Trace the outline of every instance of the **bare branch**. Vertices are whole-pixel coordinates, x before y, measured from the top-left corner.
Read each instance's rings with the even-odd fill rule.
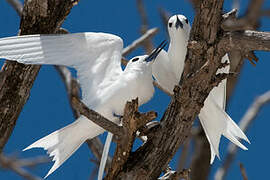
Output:
[[[55,67],[63,81],[66,88],[70,105],[73,112],[73,114],[76,120],[80,115],[80,113],[74,108],[72,103],[71,102],[72,97],[76,97],[78,98],[80,97],[79,92],[80,94],[80,88],[78,83],[76,79],[72,77],[71,73],[67,67],[63,66],[56,66],[55,64],[54,68]]]
[[[80,90],[79,85],[76,79],[72,77],[71,73],[67,67],[63,66],[58,66],[54,65],[55,69],[57,70],[65,85],[67,92],[69,100],[69,102],[75,118],[76,119],[80,116],[79,112],[75,110],[76,109],[72,106],[71,99],[73,97],[78,97],[79,99],[79,94]],[[98,137],[94,137],[94,138],[86,140],[86,142],[88,146],[91,150],[97,159],[100,160],[102,155],[102,151],[103,145]],[[17,12],[20,17],[22,13],[22,5],[20,1],[14,0],[7,0]],[[66,30],[67,29],[61,28],[57,30],[57,33],[62,34],[66,34],[70,33]],[[111,162],[111,157],[108,157],[106,167],[106,172],[108,169],[109,165]],[[1,75],[3,74],[2,72]]]
[[[85,104],[81,102],[78,98],[74,97],[72,99],[72,104],[73,104],[75,109],[79,111],[82,115],[86,116],[88,119],[92,121],[96,124],[108,131],[119,137],[124,134],[123,132],[123,128],[120,126],[119,126],[111,121],[107,119],[98,113],[93,110],[89,109]]]
[[[13,160],[15,159],[11,159],[7,157],[6,157],[2,154],[0,154],[0,163],[1,167],[7,169],[11,170],[19,175],[24,178],[28,180],[40,180],[42,179],[29,173],[25,170],[18,164],[16,163],[18,162]]]
[[[0,135],[1,133],[0,142],[0,152],[1,152],[12,132],[14,127],[15,127],[16,121],[21,111],[29,96],[29,93],[35,79],[39,71],[40,66],[34,65],[23,65],[18,63],[6,61],[2,68],[2,72],[4,72],[4,76],[2,79],[2,85],[0,89]],[[43,1],[35,0],[25,1],[24,7],[21,19],[20,28],[20,35],[33,34],[42,34],[55,33],[69,13],[74,4],[74,1],[62,1],[48,0],[46,8],[43,5]]]
[[[166,32],[168,38],[168,33],[167,24],[169,19],[171,15],[172,14],[170,14],[162,8],[159,8],[158,10],[160,17],[162,21],[163,26]]]
[[[15,10],[20,17],[21,17],[22,13],[23,7],[22,3],[18,0],[6,0]]]
[[[199,134],[196,134],[198,135],[194,137],[194,150],[192,158],[190,167],[191,171],[190,175],[192,180],[204,180],[208,179],[209,173],[211,169],[210,160],[210,146],[208,141],[202,128],[203,127],[199,128]]]
[[[251,123],[254,121],[262,107],[270,102],[270,91],[267,91],[267,92],[261,95],[257,98],[255,100],[252,104],[248,109],[242,119],[240,120],[239,125],[243,132],[246,132]],[[235,157],[238,149],[235,145],[231,143],[228,148],[228,153],[224,160],[222,165],[217,171],[215,175],[215,180],[220,180],[224,179],[227,173],[229,168]]]
[[[263,32],[248,30],[244,30],[246,31],[238,31],[230,32],[226,33],[224,38],[221,41],[221,42],[222,46],[226,47],[230,50],[232,49],[242,51],[244,50],[245,53],[256,50],[265,51],[269,51],[270,49],[270,32]],[[225,44],[222,44],[223,43],[226,43],[227,46],[225,46]]]
[[[21,167],[33,167],[40,164],[51,162],[50,160],[51,159],[46,156],[42,156],[33,158],[21,159],[12,159],[14,163],[15,161],[17,165]]]
[[[124,110],[123,123],[123,130],[124,134],[123,135],[118,137],[117,143],[117,147],[113,158],[111,167],[108,174],[105,179],[108,180],[113,180],[117,178],[115,178],[123,167],[124,164],[127,160],[131,152],[132,148],[136,135],[137,130],[143,126],[157,117],[157,113],[151,111],[147,113],[139,113],[138,110],[138,97],[136,100],[132,100],[132,102],[127,102],[127,103]],[[125,177],[125,176],[124,172],[118,176],[122,176]],[[127,177],[126,177],[126,179],[131,179]]]
[[[231,31],[235,29],[240,30],[244,30],[248,29],[251,30],[255,30],[259,28],[260,24],[260,19],[264,0],[250,0],[249,3],[247,10],[244,15],[240,18],[236,19],[236,15],[235,14],[235,18],[231,18],[228,23],[226,22],[228,26],[226,30]],[[237,74],[239,74],[242,68],[244,56],[246,54],[242,54],[240,51],[234,50],[230,52],[229,51],[230,67],[230,71],[234,72]],[[228,100],[231,96],[233,92],[235,86],[238,80],[238,76],[230,76],[229,78],[228,76],[227,87],[227,91],[226,95]],[[224,23],[222,26],[224,30]]]
[[[137,1],[137,6],[140,17],[141,15],[142,25],[140,30],[141,32],[141,34],[145,34],[147,32],[148,26],[148,21],[146,12],[144,6],[143,1],[145,0],[137,0],[136,3]],[[145,49],[147,54],[151,53],[152,49],[153,49],[153,45],[150,38],[143,42],[145,43],[143,45]]]
[[[134,179],[154,179],[158,178],[161,172],[165,170],[170,160],[189,135],[193,122],[203,106],[203,103],[214,86],[211,78],[216,75],[216,71],[220,64],[221,56],[225,54],[217,52],[217,38],[220,27],[223,0],[201,0],[200,5],[200,10],[196,16],[192,27],[191,36],[191,40],[196,41],[198,49],[193,49],[189,47],[185,62],[184,72],[181,78],[181,88],[177,87],[174,90],[174,95],[161,121],[161,128],[152,139],[150,139],[142,146],[130,156],[124,167],[126,177],[131,177]],[[204,52],[198,55],[198,51]],[[202,68],[205,63],[206,65]]]
[[[243,164],[241,163],[239,164],[240,168],[240,171],[242,175],[243,179],[244,180],[248,180],[247,174]]]
[[[132,44],[123,49],[122,54],[124,56],[125,56],[135,49],[139,46],[143,44],[150,39],[152,39],[153,36],[157,34],[158,30],[158,28],[153,28],[149,30],[148,30],[138,39],[132,42]]]

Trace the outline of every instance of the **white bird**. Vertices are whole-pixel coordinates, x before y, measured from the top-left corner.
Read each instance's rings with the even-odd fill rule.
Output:
[[[247,148],[239,142],[237,138],[241,138],[250,143],[247,137],[237,125],[230,117],[225,111],[226,97],[226,79],[224,79],[219,85],[212,90],[207,98],[204,103],[204,105],[200,112],[198,116],[210,145],[211,151],[211,156],[210,163],[212,164],[216,155],[219,159],[219,143],[222,134],[231,141],[242,149],[247,150]],[[169,19],[168,24],[168,29],[170,41],[168,52],[162,50],[156,59],[152,67],[153,76],[162,88],[173,94],[174,86],[178,84],[180,80],[183,71],[185,58],[187,50],[187,45],[191,28],[187,18],[182,15],[174,15]],[[229,73],[229,65],[224,68],[218,69],[217,73]],[[227,54],[222,58],[222,62],[230,62]]]
[[[138,56],[131,59],[123,71],[121,67],[121,62],[123,43],[121,38],[112,34],[87,32],[89,33],[79,33],[63,35],[31,35],[10,37],[0,39],[0,58],[4,58],[26,64],[46,64],[63,65],[75,68],[77,71],[77,75],[82,91],[82,101],[89,107],[115,123],[119,124],[119,119],[115,115],[123,115],[124,107],[127,101],[138,97],[140,106],[150,100],[154,92],[151,66],[153,61],[161,50],[167,44],[163,42],[155,51],[153,51],[150,55]],[[34,148],[44,148],[50,156],[53,156],[54,164],[45,177],[45,178],[52,173],[74,153],[81,145],[85,140],[90,139],[104,132],[105,130],[88,119],[84,116],[80,116],[76,121],[40,139],[23,150]]]

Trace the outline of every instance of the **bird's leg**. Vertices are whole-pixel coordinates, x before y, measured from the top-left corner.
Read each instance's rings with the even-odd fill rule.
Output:
[[[120,115],[113,113],[113,116],[119,118],[120,121],[123,117],[123,115]]]

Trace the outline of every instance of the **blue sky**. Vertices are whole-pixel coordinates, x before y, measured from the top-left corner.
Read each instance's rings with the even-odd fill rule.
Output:
[[[15,154],[21,157],[31,157],[41,155],[45,155],[45,151],[38,149],[22,152],[21,150],[36,140],[74,121],[67,98],[64,86],[59,76],[53,67],[49,66],[43,66],[32,88],[30,97],[18,119],[17,124],[9,141],[4,149],[4,153],[9,154]],[[85,32],[89,31],[100,32],[106,32],[118,35],[123,38],[125,46],[129,45],[132,41],[141,36],[139,32],[141,23],[136,6],[136,0],[128,1],[123,0],[113,1],[91,1],[81,0],[78,5],[74,7],[62,26],[72,32]],[[270,123],[269,119],[270,105],[268,105],[263,108],[247,133],[247,135],[251,142],[248,146],[249,150],[245,151],[240,150],[229,172],[227,179],[241,179],[238,163],[242,161],[247,171],[249,179],[261,179],[267,176],[270,155],[268,155],[270,144],[266,133],[269,129]],[[227,111],[232,118],[237,122],[242,118],[246,110],[256,97],[270,89],[270,83],[269,81],[270,73],[269,69],[270,65],[270,53],[262,52],[255,52],[260,60],[255,68],[246,61],[233,96],[228,104]],[[158,34],[154,39],[154,44],[156,45],[166,38],[165,31],[158,13],[158,8],[162,7],[172,14],[184,14],[192,23],[194,16],[194,12],[188,1],[170,0],[165,1],[159,0],[154,1],[145,1],[149,24],[150,28],[155,27],[161,28]],[[82,145],[80,149],[54,173],[47,180],[60,179],[88,179],[94,164],[89,160],[94,157],[89,151],[86,145]],[[2,24],[0,31],[0,37],[12,36],[17,34],[19,25],[19,18],[14,10],[4,1],[0,1],[0,24]],[[141,111],[156,110],[161,117],[170,99],[167,95],[157,90],[152,100],[141,108]],[[215,171],[220,165],[226,154],[228,140],[222,138],[220,150],[221,154],[221,161],[216,159],[212,167],[211,180]],[[48,163],[30,170],[35,174],[43,177],[52,165],[52,163]],[[12,179],[16,180],[21,178],[12,172],[0,170],[0,179]],[[261,30],[266,31],[270,31],[270,19],[263,16]],[[128,58],[140,54],[144,54],[143,50],[140,48],[131,54]],[[232,0],[226,0],[224,9],[229,10],[231,5]],[[240,10],[240,14],[245,11],[247,1],[241,1],[243,5]],[[270,8],[270,0],[265,0],[265,9]],[[174,168],[176,164],[176,158],[170,164]],[[101,135],[103,140],[105,135]]]

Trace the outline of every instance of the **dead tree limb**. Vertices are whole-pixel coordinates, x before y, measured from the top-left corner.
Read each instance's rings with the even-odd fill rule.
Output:
[[[111,167],[108,174],[105,179],[110,180],[114,180],[115,178],[122,169],[124,164],[127,160],[131,152],[134,141],[136,137],[136,134],[137,130],[143,126],[157,117],[157,113],[153,112],[153,111],[146,113],[139,113],[138,110],[138,97],[137,99],[127,103],[124,110],[123,123],[123,129],[124,135],[120,136],[117,140],[117,147],[113,158]]]
[[[31,165],[31,166],[40,164],[41,163],[48,162],[48,158],[44,159],[44,158],[39,159],[38,158],[36,162],[35,159],[28,161],[30,160],[19,160],[14,158],[10,158],[5,156],[2,154],[0,154],[0,167],[11,170],[17,174],[25,179],[30,180],[40,180],[42,179],[38,177],[33,175],[26,171],[23,167],[25,165]]]
[[[123,135],[124,135],[123,128],[120,126],[107,119],[93,110],[89,109],[85,104],[81,102],[78,98],[74,97],[73,99],[72,97],[72,103],[75,109],[79,111],[79,112],[93,122],[106,130],[119,137]]]
[[[247,29],[254,30],[258,28],[260,24],[260,13],[262,8],[263,0],[250,0],[247,10],[242,17],[238,18],[237,13],[239,9],[234,9],[239,5],[239,1],[235,0],[232,7],[232,11],[225,14],[224,13],[221,28],[225,31],[243,30]],[[210,170],[209,161],[210,155],[207,159],[207,155],[209,155],[209,144],[205,136],[204,139],[201,135],[205,133],[200,132],[200,137],[196,138],[195,143],[196,149],[196,153],[191,164],[191,176],[193,180],[207,179],[208,173]],[[243,60],[247,57],[251,59],[249,54],[253,55],[252,51],[250,52],[244,52],[237,50],[231,49],[228,54],[229,54],[230,64],[230,72],[232,72],[236,75],[230,76],[227,79],[227,86],[226,95],[227,103],[233,92],[236,84],[244,62]],[[199,0],[193,0],[194,7],[198,6]],[[203,169],[203,170],[199,168],[203,162],[205,163],[204,167],[209,167]],[[251,60],[252,63],[255,64],[254,61]],[[202,174],[202,176],[198,176],[198,174]],[[203,156],[198,156],[199,153]]]
[[[189,46],[183,75],[181,79],[181,88],[175,88],[175,94],[172,98],[171,102],[164,115],[161,121],[161,129],[158,131],[156,136],[148,140],[145,144],[132,154],[123,168],[125,173],[115,179],[154,179],[158,178],[161,172],[165,170],[169,162],[176,152],[179,147],[186,139],[189,136],[192,124],[208,94],[214,86],[212,79],[214,78],[221,58],[225,53],[217,52],[217,33],[220,29],[221,16],[223,1],[207,1],[205,0],[200,2],[200,10],[196,16],[192,29],[191,38],[193,45]],[[202,68],[205,63],[207,65]]]
[[[1,133],[0,142],[0,153],[8,140],[15,126],[18,117],[21,111],[29,96],[30,90],[32,86],[36,76],[38,74],[40,66],[28,65],[24,65],[14,62],[6,61],[2,68],[2,72],[4,75],[1,80],[2,85],[0,89],[0,135]],[[20,35],[33,34],[44,34],[55,33],[56,31],[61,25],[73,6],[77,1],[70,0],[66,1],[61,1],[49,0],[45,1],[37,0],[33,0],[29,1],[25,1],[20,26]]]

